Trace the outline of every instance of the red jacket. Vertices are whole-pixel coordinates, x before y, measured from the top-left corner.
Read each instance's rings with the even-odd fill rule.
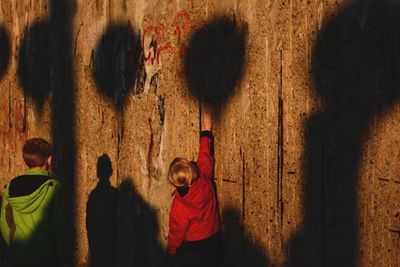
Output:
[[[170,212],[168,241],[167,252],[171,255],[175,255],[177,249],[185,241],[193,241],[205,239],[213,235],[218,232],[220,228],[220,224],[215,191],[212,181],[213,173],[213,158],[211,154],[212,144],[212,138],[209,136],[202,136],[200,139],[200,146],[197,164],[200,174],[199,178],[192,184],[187,194],[181,197],[177,190],[174,192],[174,196]]]

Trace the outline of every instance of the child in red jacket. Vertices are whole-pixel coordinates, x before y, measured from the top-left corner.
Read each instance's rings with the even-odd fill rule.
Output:
[[[212,118],[210,113],[206,113],[203,117],[198,159],[196,163],[180,158],[175,158],[170,165],[168,176],[169,180],[176,188],[170,212],[168,243],[167,252],[171,255],[176,255],[180,266],[220,266],[221,245],[220,223],[216,196],[212,179],[213,175],[213,158],[212,154],[213,144],[213,136],[211,132],[212,124]]]

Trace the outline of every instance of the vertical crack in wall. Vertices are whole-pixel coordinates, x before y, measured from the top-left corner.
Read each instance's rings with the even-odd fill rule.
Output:
[[[138,70],[137,78],[136,79],[134,89],[134,95],[139,95],[143,93],[145,89],[147,74],[145,69],[144,56],[143,52],[141,52],[139,61],[140,63]],[[141,39],[143,38],[140,33],[139,34],[139,40],[143,40]]]
[[[117,158],[116,156],[117,161],[116,168],[117,178],[117,182],[119,182],[121,177],[120,172],[119,165],[120,157],[122,149],[124,135],[125,117],[124,111],[121,112],[124,114],[118,114],[118,126],[117,153]]]
[[[278,220],[281,228],[283,224],[283,210],[284,208],[282,192],[283,182],[283,171],[284,153],[283,134],[284,136],[283,129],[283,72],[283,53],[281,49],[280,54],[280,81],[278,91],[279,89],[278,96],[278,149],[277,154],[278,152],[277,163],[277,204]]]
[[[157,109],[160,121],[161,131],[161,133],[164,125],[165,119],[165,111],[166,113],[165,104],[165,96],[159,95],[161,96],[157,96]],[[160,143],[161,141],[161,134],[160,136]],[[161,153],[161,150],[158,152]]]
[[[148,120],[150,131],[150,139],[149,148],[147,156],[148,182],[148,196],[150,197],[151,192],[152,180],[152,162],[153,154],[154,138],[154,134],[153,129],[151,124],[152,122],[151,118],[148,119]]]
[[[11,131],[12,127],[12,104],[11,93],[9,90],[8,103],[8,115],[9,113],[8,122],[9,132]],[[11,90],[11,89],[12,88],[8,89]]]
[[[82,21],[78,28],[75,38],[74,45],[74,49],[73,56],[75,60],[77,49],[77,45],[78,39],[81,29],[84,24]]]
[[[23,97],[23,119],[22,123],[21,132],[26,135],[27,131],[27,110],[26,99],[27,98]]]
[[[199,128],[201,132],[202,130],[202,104],[201,100],[198,101],[199,109]],[[214,156],[215,158],[215,155]],[[215,162],[215,159],[214,160]]]

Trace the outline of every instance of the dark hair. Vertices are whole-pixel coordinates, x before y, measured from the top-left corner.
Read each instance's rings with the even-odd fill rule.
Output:
[[[50,143],[45,140],[41,138],[34,138],[27,140],[23,148],[23,159],[26,164],[29,168],[40,167],[46,164],[46,163],[48,159],[51,155],[51,151],[52,149]]]

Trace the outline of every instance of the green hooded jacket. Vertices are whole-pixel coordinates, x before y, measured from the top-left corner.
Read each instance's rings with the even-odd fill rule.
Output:
[[[10,249],[10,254],[13,261],[19,264],[29,264],[54,266],[67,260],[67,252],[68,238],[67,223],[61,190],[61,183],[57,180],[49,178],[42,185],[29,195],[14,197],[9,197],[9,187],[10,183],[6,185],[1,207],[0,224],[1,233],[4,240]],[[48,172],[40,169],[29,169],[23,174],[28,175],[37,175],[48,176]]]

